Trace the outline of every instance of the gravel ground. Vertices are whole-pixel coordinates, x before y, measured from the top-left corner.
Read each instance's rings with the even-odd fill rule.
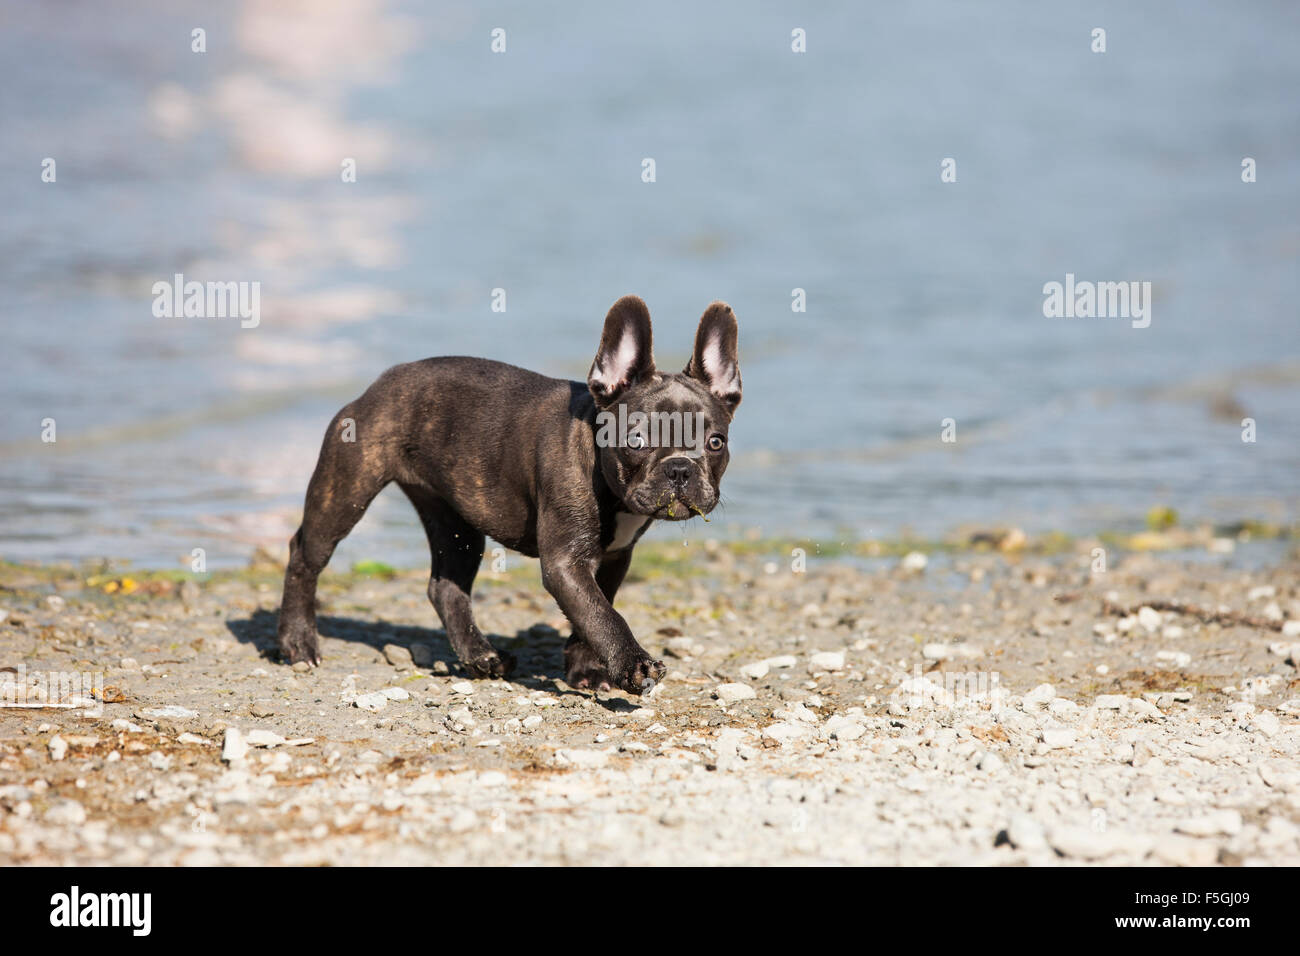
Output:
[[[1267,567],[1243,571],[1237,556],[1127,554],[1093,574],[1087,542],[1056,555],[977,553],[842,563],[812,558],[804,574],[771,557],[713,545],[651,554],[616,602],[648,650],[665,654],[670,676],[646,699],[575,691],[564,684],[561,648],[568,629],[529,565],[479,579],[477,618],[521,663],[512,681],[470,681],[460,674],[424,595],[423,574],[327,577],[320,588],[324,665],[313,671],[279,665],[273,650],[278,587],[273,568],[182,582],[10,565],[0,570],[0,692],[38,704],[41,691],[16,688],[50,672],[102,672],[100,714],[46,706],[0,710],[0,862],[27,864],[1031,864],[1300,864],[1300,679],[1300,563],[1293,554]],[[1174,601],[1206,610],[1202,616],[1154,608]]]

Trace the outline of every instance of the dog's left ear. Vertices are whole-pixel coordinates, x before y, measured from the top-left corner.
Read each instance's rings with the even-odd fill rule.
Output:
[[[697,331],[693,355],[685,370],[685,374],[698,380],[733,413],[741,401],[742,385],[738,362],[738,323],[732,308],[724,302],[715,301],[704,312]]]

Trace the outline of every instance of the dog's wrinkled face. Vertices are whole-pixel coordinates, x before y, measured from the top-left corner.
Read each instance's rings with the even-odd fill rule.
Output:
[[[603,477],[630,513],[668,520],[685,520],[695,515],[707,515],[718,503],[720,480],[729,460],[728,429],[742,393],[737,354],[737,322],[729,305],[715,301],[701,317],[691,360],[682,374],[659,373],[654,367],[649,313],[643,301],[631,295],[616,302],[606,319],[601,344],[587,381],[598,406],[596,439]]]

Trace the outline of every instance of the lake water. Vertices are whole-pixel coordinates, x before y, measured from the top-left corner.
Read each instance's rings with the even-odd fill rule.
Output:
[[[684,365],[700,311],[718,297],[739,314],[745,395],[734,426],[724,508],[687,536],[937,534],[966,523],[1084,531],[1135,524],[1157,502],[1195,520],[1296,519],[1300,458],[1300,7],[1290,3],[902,4],[824,3],[808,14],[749,4],[584,4],[561,13],[530,3],[417,3],[244,1],[215,11],[204,3],[10,3],[0,15],[0,262],[5,348],[0,387],[0,558],[119,559],[167,567],[202,546],[212,567],[242,564],[257,545],[284,549],[328,418],[390,364],[440,354],[485,355],[560,376],[584,377],[609,304],[632,291],[651,305],[661,366]],[[195,281],[260,282],[260,322],[154,316],[152,286],[179,273]],[[1150,327],[1121,318],[1045,318],[1043,285],[1078,280],[1151,282]],[[424,561],[424,537],[401,493],[391,488],[343,546],[339,560]],[[807,53],[791,52],[792,29],[806,29]],[[1106,29],[1106,53],[1091,52],[1093,27]],[[1257,182],[1242,182],[1243,157],[1256,160]],[[356,159],[356,183],[341,181],[343,159]],[[1242,442],[1242,418],[1255,419],[1257,441]],[[193,28],[205,29],[206,53],[191,51]],[[943,159],[956,160],[956,182],[941,182]],[[490,51],[495,27],[505,29],[506,52]],[[793,289],[806,291],[806,312],[791,311]],[[955,421],[956,442],[940,441],[943,419]],[[56,182],[41,181],[44,158],[55,159]],[[506,312],[491,311],[495,288],[506,290]],[[643,159],[654,159],[656,182],[642,182]],[[57,441],[42,442],[43,420],[54,419]]]

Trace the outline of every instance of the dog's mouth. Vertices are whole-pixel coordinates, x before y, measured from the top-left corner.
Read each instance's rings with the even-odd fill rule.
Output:
[[[714,504],[703,505],[682,492],[670,490],[661,493],[648,502],[645,512],[657,520],[684,521],[697,516],[709,520],[707,516]]]

